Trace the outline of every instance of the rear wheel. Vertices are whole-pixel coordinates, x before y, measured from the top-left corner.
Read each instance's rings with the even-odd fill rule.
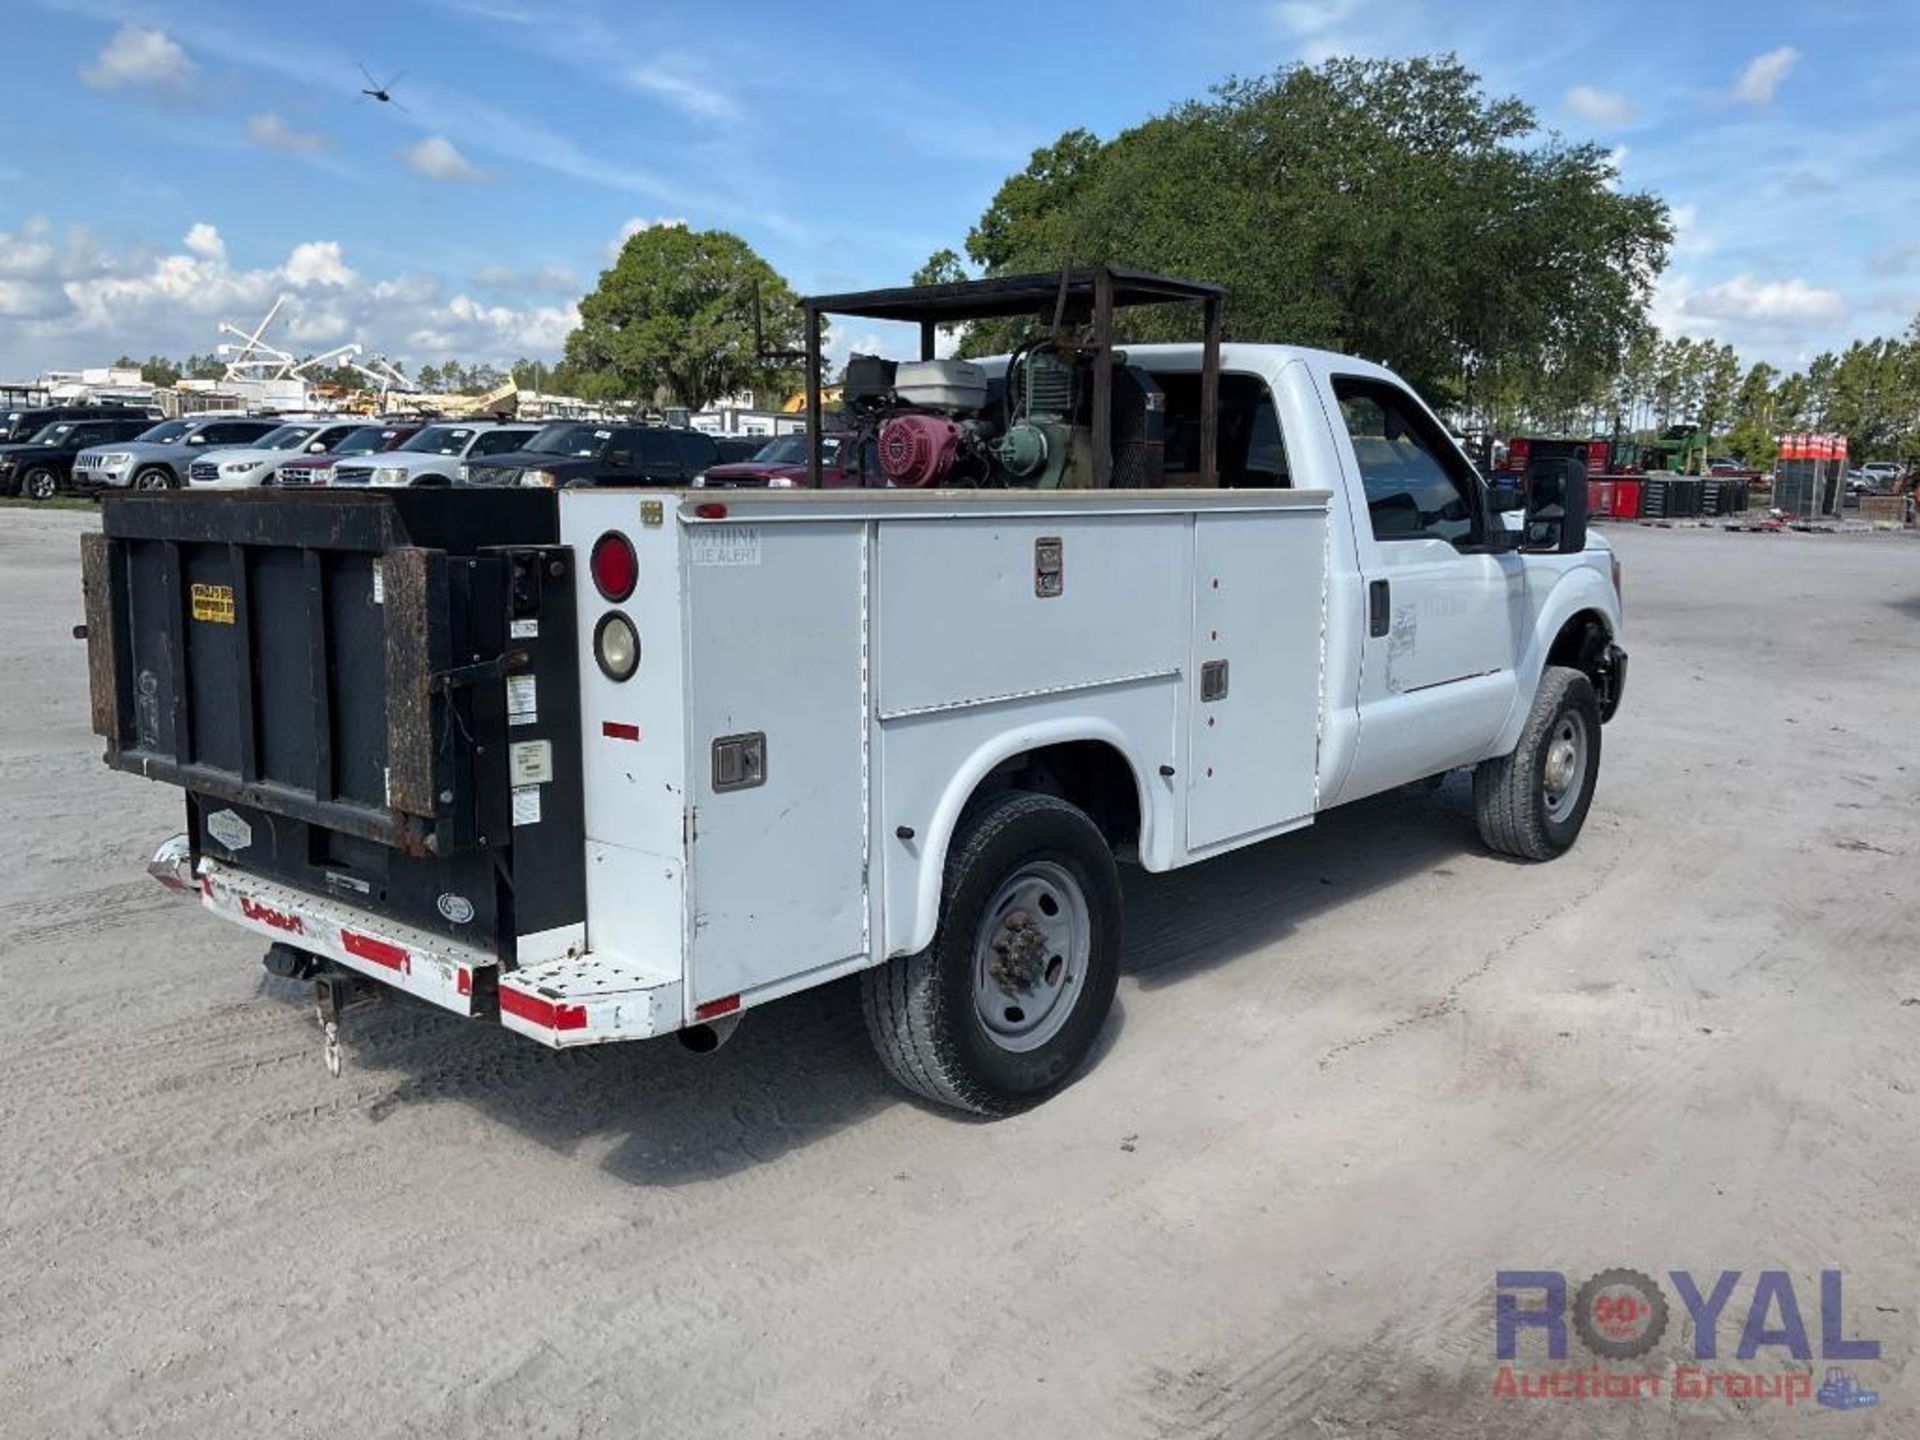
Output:
[[[178,482],[171,472],[162,466],[150,466],[136,473],[132,482],[132,489],[143,491],[158,491],[177,488]]]
[[[1490,848],[1520,858],[1537,861],[1555,858],[1572,846],[1585,822],[1597,781],[1601,744],[1600,708],[1591,682],[1583,672],[1564,667],[1549,667],[1543,674],[1533,709],[1513,753],[1480,763],[1473,776],[1476,819],[1482,839]]]
[[[950,846],[937,933],[928,949],[869,970],[864,977],[865,1016],[884,1065],[904,1086],[936,1102],[992,1116],[1011,1114],[1038,1103],[1062,1087],[1087,1056],[1111,1007],[1119,970],[1121,915],[1117,868],[1104,837],[1085,813],[1056,796],[1010,791],[983,803],[964,819]]]
[[[51,500],[59,493],[60,483],[58,473],[49,466],[38,466],[26,471],[21,480],[21,492],[25,497],[37,501]]]

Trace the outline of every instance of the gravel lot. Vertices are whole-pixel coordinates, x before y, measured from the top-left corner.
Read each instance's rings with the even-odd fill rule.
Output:
[[[901,1099],[871,1060],[853,993],[841,986],[752,1014],[725,1051],[695,1058],[668,1042],[557,1056],[504,1033],[401,1003],[352,1015],[345,1076],[329,1081],[305,992],[263,978],[256,943],[151,884],[140,866],[180,819],[178,792],[106,771],[88,729],[75,552],[89,515],[0,510],[0,652],[16,657],[0,710],[0,829],[15,854],[0,881],[0,1427],[16,1436],[757,1435],[1388,1436],[1913,1434],[1920,1177],[1920,545],[1908,539],[1612,529],[1625,563],[1633,668],[1625,713],[1607,732],[1600,793],[1581,846],[1547,868],[1502,862],[1479,848],[1461,778],[1339,811],[1310,830],[1172,877],[1129,876],[1128,975],[1098,1064],[1056,1102],[1012,1122],[973,1124]],[[1728,1357],[1759,1269],[1790,1271],[1817,1344],[1817,1271],[1846,1271],[1847,1331],[1880,1339],[1884,1358],[1852,1367],[1882,1403],[1852,1416],[1723,1400],[1559,1403],[1494,1398],[1493,1272],[1557,1267],[1578,1280],[1611,1265],[1745,1272],[1721,1336]],[[1692,1336],[1676,1321],[1645,1366],[1670,1373]]]

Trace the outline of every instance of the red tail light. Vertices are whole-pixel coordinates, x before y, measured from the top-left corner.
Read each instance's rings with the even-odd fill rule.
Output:
[[[726,504],[718,502],[705,502],[695,506],[695,513],[698,518],[712,520],[725,519],[729,512]]]
[[[630,541],[618,532],[610,531],[603,534],[595,543],[590,554],[590,570],[597,589],[606,600],[617,603],[626,600],[633,592],[637,585],[639,567],[636,553]]]

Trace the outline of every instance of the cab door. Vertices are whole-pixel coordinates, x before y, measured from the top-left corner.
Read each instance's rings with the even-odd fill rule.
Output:
[[[1334,375],[1331,380],[1343,434],[1336,437],[1346,470],[1366,607],[1359,695],[1359,735],[1355,763],[1340,798],[1353,798],[1481,759],[1505,720],[1515,697],[1520,618],[1525,612],[1522,557],[1490,543],[1491,519],[1478,478],[1441,426],[1410,392],[1388,378]]]

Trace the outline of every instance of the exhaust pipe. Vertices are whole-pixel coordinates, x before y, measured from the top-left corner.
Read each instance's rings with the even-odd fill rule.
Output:
[[[741,1016],[737,1013],[684,1028],[677,1032],[681,1043],[690,1052],[698,1054],[710,1054],[718,1050],[731,1038],[738,1026]]]

